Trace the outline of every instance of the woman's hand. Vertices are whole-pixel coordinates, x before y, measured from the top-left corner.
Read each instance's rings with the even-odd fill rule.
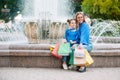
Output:
[[[81,43],[78,47],[78,49],[82,49],[82,45]]]

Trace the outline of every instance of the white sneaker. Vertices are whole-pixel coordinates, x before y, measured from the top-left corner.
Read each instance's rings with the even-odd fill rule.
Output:
[[[61,65],[63,66],[63,69],[67,70],[68,68],[66,64]]]
[[[74,66],[75,65],[72,65],[67,68],[70,70],[72,70]]]
[[[86,72],[86,67],[80,67],[78,71],[81,72]]]
[[[77,70],[77,66],[73,65],[72,65],[67,68],[70,70]]]

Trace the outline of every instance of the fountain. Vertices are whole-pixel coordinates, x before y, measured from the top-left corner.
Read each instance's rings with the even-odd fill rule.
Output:
[[[95,64],[91,65],[93,66],[97,66],[101,67],[104,66],[108,67],[110,66],[114,67],[118,67],[120,63],[119,62],[118,60],[120,56],[119,53],[120,55],[120,28],[119,30],[120,25],[120,21],[112,21],[108,20],[108,21],[99,22],[95,24],[91,27],[91,36],[93,44],[94,49],[93,50],[91,53],[91,54],[93,57],[95,61]],[[102,60],[99,60],[100,59]],[[97,64],[98,63],[100,64]]]
[[[12,23],[12,29],[9,29],[9,25],[6,25],[6,22],[4,26],[6,26],[8,31],[9,32],[2,30],[4,31],[1,31],[3,35],[1,37],[2,43],[13,43],[13,44],[18,42],[19,43],[54,43],[58,42],[52,39],[57,39],[59,42],[59,38],[60,40],[64,34],[64,31],[67,26],[66,21],[69,18],[71,18],[71,14],[68,12],[70,11],[68,7],[70,6],[69,0],[63,1],[65,0],[49,0],[51,1],[46,0],[42,1],[42,0],[25,0],[25,1],[23,0],[22,4],[24,1],[25,6],[23,11],[23,15],[18,17],[18,18],[15,19],[15,22],[18,22],[16,23]],[[55,33],[56,33],[56,30],[54,30],[58,27],[60,27],[58,34],[55,34],[51,31],[55,31]],[[15,38],[18,39],[17,34],[20,34],[21,36],[18,35],[20,40],[21,37],[21,41],[15,41]],[[21,17],[22,17],[21,20],[18,21],[18,19]],[[8,36],[6,37],[2,37],[6,35]],[[61,33],[60,35],[61,31],[63,31],[62,34]],[[21,31],[19,28],[21,28],[22,27]],[[61,30],[62,28],[63,26],[63,30]],[[12,37],[10,40],[11,35]],[[7,35],[8,33],[10,35]],[[24,41],[23,39],[24,36]],[[67,4],[67,8],[66,6]],[[25,32],[25,36],[24,34]],[[21,42],[22,41],[24,42]]]
[[[61,67],[61,61],[51,56],[50,51],[49,49],[51,44],[54,44],[60,41],[61,41],[62,38],[65,30],[68,26],[66,22],[67,19],[71,18],[71,14],[68,15],[69,12],[67,4],[68,5],[70,4],[68,0],[25,0],[25,8],[23,12],[22,19],[19,21],[15,21],[15,23],[11,25],[13,26],[7,25],[7,24],[2,21],[2,23],[4,23],[0,28],[0,33],[3,35],[0,35],[0,61],[0,67]],[[107,40],[106,36],[105,39],[101,37],[105,32],[112,32],[112,33],[116,32],[116,29],[113,27],[108,27],[113,25],[111,23],[105,22],[101,22],[92,26],[91,29],[92,41],[94,45],[94,49],[91,53],[95,61],[95,65],[94,63],[92,67],[120,67],[120,61],[119,63],[120,57],[120,44],[117,44],[120,43],[119,38],[120,34],[119,31],[113,35],[116,35],[117,33],[117,39],[116,44],[112,44],[110,43],[105,44],[106,38],[108,43],[109,37]],[[120,22],[118,22],[118,29],[120,25],[119,24]],[[98,44],[98,43],[102,39],[101,43]],[[112,62],[108,63],[109,59]],[[113,40],[114,42],[116,39],[116,38]],[[104,64],[103,61],[100,60],[104,60]],[[33,5],[33,6],[30,5],[34,4]],[[115,56],[115,60],[114,58]]]
[[[23,43],[28,43],[27,37],[24,35],[22,27],[24,27],[19,24],[21,23],[16,24],[18,23],[14,23],[14,26],[13,24],[12,26],[10,21],[9,24],[2,22],[4,23],[0,23],[2,24],[0,27],[0,35],[1,33],[0,38],[0,44],[10,44]]]
[[[92,40],[94,44],[99,43],[120,43],[120,31],[119,27],[120,25],[120,21],[102,21],[104,22],[99,22],[95,24],[91,27],[91,32]]]
[[[19,18],[20,16],[16,19],[14,24],[11,24],[11,26],[7,25],[7,26],[1,29],[1,33],[2,33],[1,37],[0,52],[0,67],[61,67],[61,61],[51,56],[49,48],[50,48],[50,44],[48,43],[56,43],[55,39],[62,39],[60,38],[64,35],[64,31],[67,26],[67,24],[65,23],[69,16],[70,15],[66,16],[66,15],[68,11],[66,11],[68,7],[68,6],[66,7],[68,0],[49,0],[51,1],[45,0],[25,0],[22,1],[25,2],[25,8],[23,12],[22,18],[20,21]],[[4,23],[4,27],[6,24],[7,23]],[[6,44],[1,44],[4,42]],[[37,43],[42,43],[40,44],[35,44]],[[63,31],[62,35],[61,32],[61,31]],[[58,33],[57,31],[58,31],[60,32]],[[56,30],[54,29],[58,29]],[[22,41],[24,42],[21,42]]]
[[[25,29],[25,33],[28,39],[29,43],[55,43],[61,39],[64,34],[64,31],[67,26],[66,21],[67,19],[72,18],[72,14],[71,16],[70,11],[68,7],[70,6],[69,0],[49,0],[51,1],[46,0],[42,1],[43,0],[35,0],[31,2],[28,0],[26,0],[25,3],[27,6],[24,10],[26,10],[23,12],[27,12],[25,14],[29,13],[27,14],[29,15],[23,15],[23,17],[22,21],[24,24]],[[34,3],[33,7],[35,8],[31,8],[31,7],[31,4],[33,4]],[[33,13],[31,14],[35,16],[31,16],[30,12],[31,13]],[[28,7],[29,5],[30,9],[29,10]],[[58,30],[57,34],[56,32]],[[54,40],[56,39],[57,41]],[[67,4],[67,8],[66,6]],[[58,29],[56,30],[54,29]],[[30,10],[31,9],[33,9],[31,10]],[[61,30],[62,29],[64,30]],[[61,33],[63,34],[60,34]]]

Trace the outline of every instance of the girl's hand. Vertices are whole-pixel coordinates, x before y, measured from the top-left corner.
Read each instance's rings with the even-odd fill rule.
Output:
[[[62,41],[63,43],[67,43],[66,39],[62,39],[64,40]]]
[[[72,44],[75,44],[77,42],[75,41],[70,40],[71,45]]]
[[[75,49],[76,45],[75,43],[72,47],[72,49]]]

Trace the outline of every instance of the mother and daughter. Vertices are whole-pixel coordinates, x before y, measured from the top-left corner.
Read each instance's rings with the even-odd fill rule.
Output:
[[[64,37],[64,43],[69,42],[70,43],[70,47],[73,48],[74,46],[74,44],[78,44],[78,47],[81,47],[81,43],[83,48],[84,47],[89,53],[92,49],[92,46],[90,44],[90,29],[89,25],[87,21],[87,17],[85,16],[84,16],[83,12],[77,12],[75,16],[75,19],[73,19],[67,20],[68,24],[69,24],[69,28],[67,29],[66,29]],[[72,65],[68,65],[70,58],[70,56],[62,56],[63,65],[62,63],[63,69],[67,69],[72,67]],[[86,71],[86,67],[84,66],[79,66],[75,67],[78,68],[76,70],[80,72],[82,72]]]

